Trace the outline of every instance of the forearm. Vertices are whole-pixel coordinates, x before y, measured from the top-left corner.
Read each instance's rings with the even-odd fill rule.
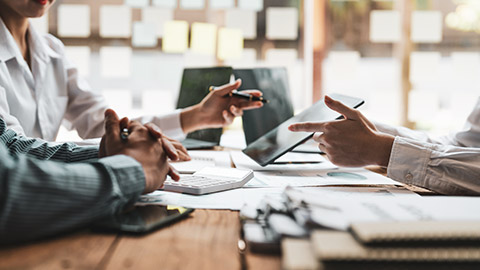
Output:
[[[388,167],[388,177],[407,184],[412,184],[430,189],[439,193],[453,195],[467,195],[480,194],[480,149],[476,148],[471,148],[455,147],[435,144],[423,143],[400,137],[396,137],[393,145]]]
[[[180,115],[181,125],[182,128],[184,133],[187,134],[196,130],[198,130],[204,128],[204,123],[206,123],[205,119],[203,118],[207,117],[203,115],[198,105],[195,105],[190,107],[183,109]]]
[[[0,166],[1,182],[0,199],[0,244],[16,243],[35,239],[74,229],[88,224],[100,218],[114,214],[135,201],[144,189],[145,181],[142,167],[134,160],[125,156],[116,156],[103,159],[93,163],[83,163],[67,164],[33,159],[24,155],[14,158],[6,155],[5,151],[0,151],[2,162]],[[0,150],[4,150],[3,145]]]
[[[27,154],[38,159],[47,160],[56,160],[69,163],[70,162],[77,162],[97,158],[98,156],[98,146],[84,146],[82,147],[72,143],[64,143],[60,144],[47,142],[42,140],[29,138],[17,135],[14,131],[8,129],[7,130],[2,120],[0,123],[0,142],[4,144],[8,148],[11,155]]]

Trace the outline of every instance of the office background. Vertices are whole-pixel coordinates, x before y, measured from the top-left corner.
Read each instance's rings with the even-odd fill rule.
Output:
[[[362,111],[374,120],[442,133],[448,130],[460,128],[479,95],[480,48],[480,2],[473,0],[437,0],[387,1],[362,0],[352,1],[328,0],[58,0],[47,16],[32,20],[38,30],[55,35],[65,43],[67,54],[95,90],[103,93],[111,105],[123,115],[133,116],[142,114],[165,113],[174,110],[183,68],[224,65],[243,68],[248,67],[284,66],[288,69],[291,94],[295,111],[301,111],[325,93],[337,92],[361,97],[368,101]],[[58,140],[76,139],[75,133],[62,129]],[[232,128],[240,128],[238,121]]]

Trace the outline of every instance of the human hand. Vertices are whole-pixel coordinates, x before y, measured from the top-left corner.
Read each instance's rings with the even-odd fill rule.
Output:
[[[243,111],[262,107],[263,103],[259,101],[251,101],[227,95],[241,86],[241,80],[239,79],[233,83],[224,85],[216,88],[212,91],[199,103],[183,110],[181,114],[181,120],[183,131],[187,133],[200,129],[222,127],[231,124],[236,116],[243,116]],[[254,95],[255,96],[262,96],[261,92],[257,90],[246,90],[242,92]]]
[[[369,121],[360,111],[348,107],[340,102],[325,96],[325,103],[331,109],[343,115],[344,119],[325,122],[309,122],[293,124],[289,126],[289,130],[294,131],[315,132],[313,139],[319,143],[319,147],[328,157],[332,163],[341,166],[352,166],[356,167],[360,166],[373,165],[388,166],[389,159],[394,137],[390,135],[378,132],[374,124]]]
[[[106,132],[102,139],[99,153],[105,156],[109,156],[123,154],[131,157],[138,161],[142,166],[145,174],[145,188],[144,193],[152,192],[163,186],[167,173],[173,179],[179,181],[179,174],[167,163],[167,156],[177,152],[170,143],[165,143],[166,140],[153,137],[150,133],[149,129],[138,122],[134,121],[129,122],[123,119],[120,121],[114,110],[107,110],[105,113],[105,128]],[[128,128],[129,132],[128,140],[122,140],[120,136],[120,131],[124,128]]]
[[[174,152],[176,153],[170,153],[173,155],[169,155],[169,158],[173,161],[187,161],[191,160],[191,158],[188,153],[187,149],[178,141],[171,138],[170,138],[162,133],[160,128],[156,125],[152,123],[148,123],[144,125],[149,131],[151,135],[157,138],[161,138],[164,142],[165,144],[170,143],[176,151]]]

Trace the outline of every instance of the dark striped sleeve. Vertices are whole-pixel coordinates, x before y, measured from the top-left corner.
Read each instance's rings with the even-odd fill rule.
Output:
[[[8,149],[10,154],[15,156],[19,154],[26,154],[35,158],[45,160],[55,160],[69,163],[83,161],[98,158],[98,146],[81,146],[71,143],[53,143],[44,141],[40,139],[29,138],[17,135],[13,130],[7,129],[5,122],[0,117],[0,142],[4,144]]]
[[[121,155],[85,162],[67,163],[48,160],[41,160],[25,154],[19,153],[12,155],[2,142],[0,142],[0,244],[17,243],[51,235],[81,227],[99,218],[114,214],[135,201],[145,188],[145,180],[143,170],[139,163],[132,158]]]

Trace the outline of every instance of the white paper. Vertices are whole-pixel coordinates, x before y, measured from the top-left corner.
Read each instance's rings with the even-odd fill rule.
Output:
[[[144,22],[151,23],[155,24],[156,34],[159,38],[163,37],[164,31],[164,26],[165,22],[173,20],[173,10],[171,9],[158,8],[152,7],[148,7],[150,8],[146,8],[142,9],[142,21]]]
[[[279,187],[294,186],[298,187],[305,186],[319,186],[338,185],[347,186],[388,185],[402,185],[402,184],[384,176],[367,170],[363,168],[340,168],[328,169],[328,164],[335,166],[329,162],[317,164],[318,168],[316,171],[313,165],[308,169],[273,171],[254,171],[255,180],[249,182],[245,187]]]
[[[162,40],[162,48],[164,52],[171,53],[181,53],[185,52],[188,48],[188,31],[189,29],[188,22],[184,21],[169,21],[164,24],[164,36]]]
[[[58,7],[58,35],[64,37],[90,37],[90,7],[87,5],[63,4]]]
[[[65,46],[65,54],[68,59],[69,60],[73,62],[82,76],[88,76],[90,73],[90,59],[91,51],[90,47],[86,46]]]
[[[399,11],[379,10],[373,10],[370,14],[370,42],[383,43],[398,42],[401,38],[401,32],[402,28],[401,21],[401,16]]]
[[[212,151],[196,150],[192,150],[188,152],[192,160],[184,162],[172,162],[171,164],[181,173],[193,173],[203,168],[216,166],[219,167],[224,167],[231,168],[231,161],[230,157],[229,152],[223,151]]]
[[[48,13],[40,17],[36,18],[29,18],[29,21],[30,23],[35,29],[37,31],[40,33],[48,33],[49,31],[49,21],[48,23],[49,18]]]
[[[175,9],[177,6],[177,0],[152,0],[152,5],[159,7],[166,8]]]
[[[298,12],[297,8],[291,7],[269,7],[266,11],[266,35],[267,39],[276,40],[293,40],[297,39],[298,35]]]
[[[317,162],[321,163],[322,162],[326,162],[326,160],[323,156],[319,155],[321,154],[309,153],[288,152],[276,160],[275,159],[275,164],[280,162],[285,163],[292,162],[290,163],[301,162],[309,162],[314,163],[312,162]]]
[[[302,198],[302,200],[312,207],[311,217],[316,223],[339,230],[346,230],[351,223],[356,222],[405,221],[432,220],[431,221],[455,221],[465,220],[476,221],[480,220],[480,213],[478,210],[480,206],[480,198],[476,197],[434,196],[421,197],[405,196],[396,197],[386,196],[372,196],[361,198],[349,198],[348,200],[327,194],[321,196],[315,195],[309,195]]]
[[[257,11],[257,12],[263,10],[264,2],[264,0],[238,0],[238,7],[243,9],[247,9]]]
[[[214,9],[222,9],[233,8],[235,5],[235,1],[233,0],[209,0],[209,8]]]
[[[203,9],[205,6],[205,0],[180,0],[180,7],[183,9]]]
[[[438,43],[442,41],[442,13],[439,11],[417,11],[412,11],[411,24],[411,41],[419,43]]]
[[[217,57],[221,60],[238,59],[241,57],[244,44],[243,39],[242,31],[240,29],[224,28],[220,28],[218,35],[218,50]]]
[[[111,78],[130,77],[130,67],[132,51],[131,47],[100,47],[101,73],[103,77]]]
[[[427,81],[437,80],[438,78],[439,69],[441,57],[441,54],[438,52],[412,52],[410,56],[410,81],[413,83],[417,83]]]
[[[202,54],[211,55],[215,55],[217,38],[216,40],[217,28],[216,24],[204,23],[193,23],[191,33],[191,43],[190,47],[192,52]]]
[[[264,188],[260,189],[244,188],[240,188],[231,190],[203,195],[192,195],[163,191],[156,191],[150,194],[141,196],[138,203],[143,204],[149,204],[172,205],[201,209],[222,209],[239,210],[246,204],[255,206],[259,204],[262,199],[266,196],[281,195],[284,189],[279,188]]]
[[[242,9],[231,9],[225,11],[225,26],[229,28],[237,28],[242,30],[243,38],[246,39],[255,39],[257,35],[257,14],[255,11]]]
[[[102,94],[105,98],[109,107],[115,110],[120,118],[125,117],[130,117],[132,109],[132,95],[130,90],[124,89],[106,89],[102,91]]]
[[[102,5],[100,8],[100,36],[106,38],[129,38],[131,35],[131,29],[132,13],[131,8],[127,6],[115,5]]]

